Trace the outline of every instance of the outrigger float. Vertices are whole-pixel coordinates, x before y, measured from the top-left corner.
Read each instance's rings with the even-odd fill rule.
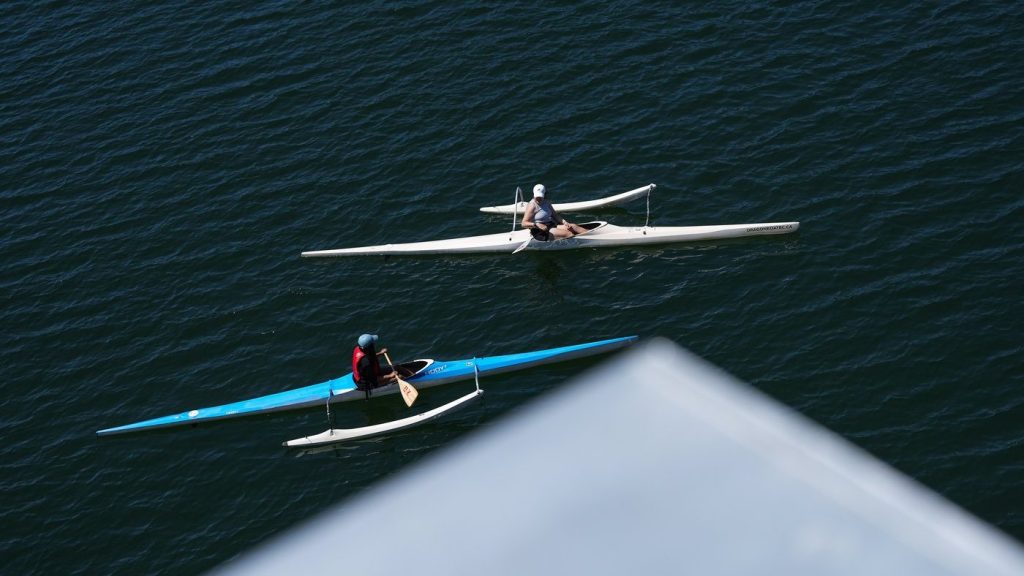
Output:
[[[572,213],[604,208],[612,207],[649,194],[656,188],[656,184],[651,184],[618,194],[594,200],[563,203],[552,203],[553,207],[560,213]],[[520,200],[521,190],[517,194],[517,201],[510,205],[481,207],[480,212],[492,214],[512,214],[523,213],[527,207],[528,201]]]

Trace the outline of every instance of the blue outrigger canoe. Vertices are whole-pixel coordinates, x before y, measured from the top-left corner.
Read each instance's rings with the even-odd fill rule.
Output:
[[[363,399],[367,397],[366,392],[357,389],[350,373],[335,379],[300,388],[218,406],[197,409],[97,431],[97,436],[104,436],[137,432],[169,427],[324,405],[328,399],[331,403]],[[624,347],[636,341],[638,336],[624,337],[530,352],[451,361],[423,359],[395,365],[403,378],[418,389],[474,378],[474,363],[482,375],[497,374],[604,353]],[[370,390],[370,395],[375,396],[399,393],[398,384],[391,384]]]

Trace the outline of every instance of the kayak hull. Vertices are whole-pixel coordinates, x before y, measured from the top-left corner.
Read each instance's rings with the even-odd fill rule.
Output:
[[[656,185],[654,183],[622,193],[598,199],[586,201],[563,203],[553,203],[553,207],[560,213],[571,213],[610,207],[644,196],[655,189]],[[479,210],[485,213],[510,215],[514,213],[523,214],[529,202],[523,201],[515,204],[496,206],[483,207]]]
[[[367,392],[357,389],[350,373],[338,378],[300,388],[217,406],[196,409],[96,431],[97,436],[105,436],[138,432],[221,420],[325,405],[329,400],[331,403],[367,399]],[[418,389],[474,378],[474,363],[479,370],[480,375],[497,374],[609,352],[633,344],[639,337],[629,336],[556,348],[521,353],[450,361],[419,360],[397,366],[415,366],[414,373],[404,378]],[[397,383],[370,390],[369,397],[400,393]]]
[[[525,250],[565,250],[587,248],[600,248],[712,240],[766,235],[789,234],[799,230],[800,222],[782,222],[724,225],[669,227],[621,227],[601,221],[580,224],[591,229],[584,233],[570,238],[546,242],[531,240],[530,231],[522,229],[510,232],[443,240],[302,252],[302,257],[322,257],[460,254],[489,253],[512,253],[525,242],[530,241]]]

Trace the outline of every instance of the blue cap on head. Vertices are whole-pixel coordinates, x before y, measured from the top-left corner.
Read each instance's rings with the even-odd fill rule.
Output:
[[[378,335],[362,334],[358,339],[357,343],[360,348],[366,348],[378,341]]]

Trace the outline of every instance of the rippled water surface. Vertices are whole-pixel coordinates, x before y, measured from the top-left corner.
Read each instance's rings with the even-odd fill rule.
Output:
[[[289,389],[343,374],[357,334],[379,331],[395,357],[456,358],[527,350],[628,334],[669,337],[820,422],[1018,539],[1024,539],[1024,361],[1019,333],[1024,262],[1024,47],[1019,3],[943,2],[890,7],[810,1],[783,3],[584,2],[568,6],[372,2],[340,7],[288,2],[214,4],[15,2],[0,5],[0,349],[4,374],[0,413],[0,551],[10,574],[191,573],[206,570],[554,388],[597,358],[487,379],[485,400],[453,416],[403,434],[299,459],[279,442],[326,428],[321,409],[99,441],[94,430],[147,417]],[[509,228],[508,218],[481,216],[476,207],[504,203],[538,181],[558,200],[582,200],[657,182],[650,217],[657,226],[801,220],[798,235],[636,249],[494,256],[300,261],[299,251],[480,234]],[[338,409],[339,424],[354,426],[403,416],[401,406],[382,400]],[[639,201],[594,216],[624,225],[643,224],[647,205]],[[465,392],[453,386],[423,395],[432,406]]]

